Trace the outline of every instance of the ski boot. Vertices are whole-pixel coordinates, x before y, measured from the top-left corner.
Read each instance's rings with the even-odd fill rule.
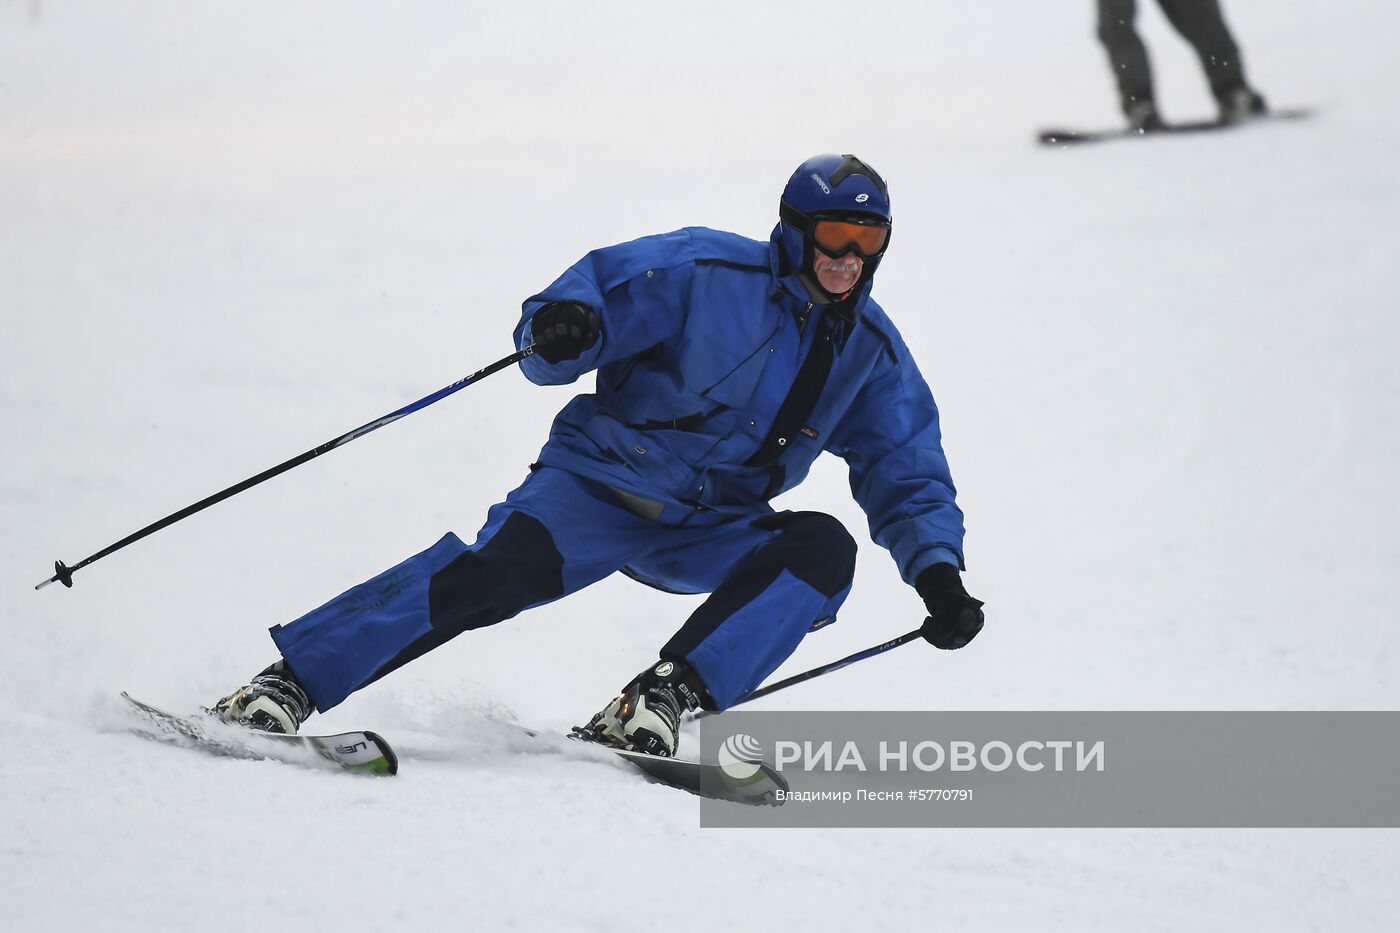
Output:
[[[608,705],[585,725],[571,730],[574,737],[597,742],[621,749],[641,752],[662,757],[674,757],[677,748],[679,723],[684,712],[699,709],[710,704],[708,693],[697,675],[686,662],[663,659],[631,681]]]
[[[280,660],[252,678],[250,683],[217,702],[209,712],[222,721],[265,732],[292,735],[297,734],[299,726],[309,717],[314,707],[307,693],[285,661]]]

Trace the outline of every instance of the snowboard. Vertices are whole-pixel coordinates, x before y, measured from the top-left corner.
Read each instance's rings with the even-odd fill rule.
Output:
[[[1203,120],[1171,123],[1159,129],[1143,132],[1126,127],[1098,130],[1048,129],[1039,131],[1037,138],[1042,145],[1061,147],[1071,145],[1132,139],[1145,139],[1233,130],[1271,121],[1292,121],[1307,118],[1315,112],[1310,108],[1276,109],[1240,122],[1227,123],[1216,120]]]
[[[273,760],[306,767],[373,775],[394,775],[398,769],[397,756],[387,742],[374,732],[362,731],[328,735],[285,735],[258,731],[222,722],[212,716],[200,714],[183,716],[150,705],[123,692],[122,696],[136,715],[133,731],[144,737],[169,744],[193,748],[221,757],[257,760]]]

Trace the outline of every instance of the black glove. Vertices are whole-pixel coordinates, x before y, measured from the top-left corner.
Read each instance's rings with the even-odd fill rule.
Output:
[[[594,345],[601,330],[601,318],[595,310],[579,302],[565,301],[549,303],[538,310],[531,319],[531,332],[537,354],[551,364],[578,358],[585,351]]]
[[[919,574],[915,584],[916,589],[924,601],[929,614],[922,628],[922,636],[938,649],[955,649],[963,647],[977,635],[984,625],[983,602],[970,596],[963,587],[957,568],[951,564],[941,563],[930,566]]]

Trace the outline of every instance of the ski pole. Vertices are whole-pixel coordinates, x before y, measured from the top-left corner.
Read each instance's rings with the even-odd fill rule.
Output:
[[[840,669],[851,664],[876,656],[922,637],[922,629],[916,629],[901,636],[843,658],[793,676],[756,690],[737,701],[733,706],[741,705],[794,685]],[[712,711],[701,711],[696,713],[695,718],[714,714]]]
[[[71,566],[56,560],[54,575],[34,587],[39,590],[57,581],[71,589],[73,574],[84,567],[153,533],[246,490],[441,400],[473,383],[512,365],[533,354],[535,349],[532,344],[406,406],[339,436],[299,455],[171,514],[135,532]]]

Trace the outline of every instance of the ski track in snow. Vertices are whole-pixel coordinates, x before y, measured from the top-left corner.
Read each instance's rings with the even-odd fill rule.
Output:
[[[319,1],[252,9],[221,0],[124,6],[79,0],[0,4],[0,406],[8,452],[0,472],[0,735],[0,897],[7,929],[25,930],[667,929],[1383,930],[1400,909],[1394,831],[1055,830],[701,831],[697,801],[557,738],[528,739],[515,722],[559,736],[605,703],[697,604],[616,579],[445,647],[313,721],[316,732],[375,729],[403,753],[401,774],[384,780],[203,755],[131,736],[114,699],[123,690],[175,710],[210,703],[273,658],[266,631],[452,531],[470,539],[488,507],[517,483],[574,387],[540,389],[509,372],[80,571],[75,589],[31,590],[57,556],[72,563],[139,526],[456,379],[507,353],[520,302],[589,248],[694,223],[767,236],[779,186],[814,151],[856,151],[889,177],[899,230],[875,288],[933,385],[968,527],[969,588],[989,604],[986,632],[962,653],[904,649],[772,697],[773,709],[1390,709],[1397,696],[1400,414],[1400,303],[1392,265],[1400,247],[1398,10],[1366,0],[1315,5],[1229,0],[1252,78],[1277,105],[1320,105],[1316,119],[1225,134],[1054,152],[1033,144],[1038,126],[1109,124],[1112,93],[1086,3],[765,7],[724,0],[701,9],[409,2],[371,9]],[[840,464],[827,457],[781,505],[835,513],[862,543],[856,584],[839,622],[810,637],[778,677],[845,655],[915,626],[923,610],[865,531]],[[1196,63],[1150,3],[1139,11],[1168,117],[1210,112]],[[867,30],[876,37],[844,80],[817,80]]]

